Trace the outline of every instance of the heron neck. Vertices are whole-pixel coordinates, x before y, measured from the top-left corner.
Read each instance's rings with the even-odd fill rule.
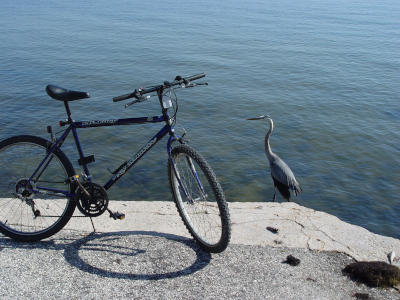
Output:
[[[268,132],[267,133],[265,137],[265,152],[267,156],[267,157],[270,161],[273,156],[273,153],[270,146],[269,139],[271,134],[273,130],[273,123],[271,119],[269,119],[270,127]]]
[[[270,146],[269,139],[271,132],[271,130],[269,130],[265,137],[265,152],[268,159],[270,160],[272,157],[273,152],[272,151]]]

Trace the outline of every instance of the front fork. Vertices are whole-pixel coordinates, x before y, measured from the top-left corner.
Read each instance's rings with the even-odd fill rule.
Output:
[[[181,180],[180,176],[179,171],[176,166],[176,164],[172,156],[172,143],[176,141],[177,141],[182,144],[186,144],[183,138],[184,134],[182,137],[178,137],[175,135],[171,135],[169,138],[167,145],[168,154],[170,162],[173,168],[174,173],[178,181],[179,186],[185,195],[185,196],[192,204],[196,199],[192,199],[192,198],[184,185]],[[191,172],[194,178],[195,178],[202,195],[203,199],[206,198],[206,194],[195,167],[190,157],[187,157],[187,162],[191,170]]]

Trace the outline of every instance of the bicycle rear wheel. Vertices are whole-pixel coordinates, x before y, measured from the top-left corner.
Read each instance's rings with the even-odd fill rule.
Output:
[[[28,182],[33,173],[46,156],[51,143],[39,137],[31,136],[15,136],[0,142],[0,232],[12,238],[22,241],[37,241],[48,237],[54,234],[64,227],[73,214],[76,205],[74,200],[59,193],[41,190],[37,192],[39,186],[48,189],[54,189],[73,192],[74,186],[66,180],[75,174],[71,163],[62,151],[58,149],[51,154],[38,173],[32,180]]]
[[[225,250],[228,245],[230,238],[230,221],[228,208],[223,191],[215,175],[206,160],[192,148],[186,145],[179,145],[174,147],[171,153],[175,166],[175,171],[170,160],[168,165],[169,173],[169,180],[173,196],[179,213],[184,223],[192,236],[204,250],[211,252],[221,252]]]

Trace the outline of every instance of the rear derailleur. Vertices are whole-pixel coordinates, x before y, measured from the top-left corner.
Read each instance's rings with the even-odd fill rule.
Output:
[[[30,206],[35,219],[40,216],[41,216],[41,214],[40,210],[36,208],[35,203],[33,199],[34,195],[35,185],[33,182],[26,179],[21,179],[16,183],[15,190],[15,194],[17,198],[24,202],[29,206]]]

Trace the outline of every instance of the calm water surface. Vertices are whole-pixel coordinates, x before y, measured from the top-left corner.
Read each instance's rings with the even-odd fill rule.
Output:
[[[83,120],[152,115],[159,114],[156,100],[124,109],[122,104],[111,102],[111,97],[129,92],[134,88],[171,79],[177,74],[189,75],[201,72],[207,73],[208,87],[179,91],[178,127],[187,129],[192,144],[208,158],[219,178],[230,201],[270,201],[274,192],[262,141],[267,128],[266,122],[251,122],[244,119],[262,114],[270,114],[275,121],[276,129],[271,138],[272,147],[292,168],[305,192],[295,200],[302,205],[333,214],[346,221],[363,226],[374,232],[400,238],[400,51],[400,1],[311,1],[152,1],[148,3],[141,1],[56,1],[1,0],[0,8],[0,138],[23,133],[46,136],[46,125],[55,125],[65,117],[62,104],[49,98],[43,89],[50,83],[90,92],[92,99],[71,103],[74,119]],[[96,182],[103,183],[110,175],[106,168],[113,169],[130,156],[157,131],[158,125],[141,125],[134,127],[103,128],[81,130],[80,135],[86,154],[95,154],[96,162],[91,168]],[[110,191],[110,199],[171,200],[167,179],[165,143],[161,143]],[[64,150],[78,168],[72,145],[68,144]]]

